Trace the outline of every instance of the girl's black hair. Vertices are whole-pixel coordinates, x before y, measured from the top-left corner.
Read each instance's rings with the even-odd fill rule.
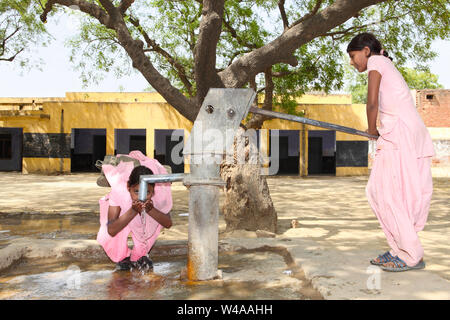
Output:
[[[373,53],[377,54],[381,54],[380,51],[382,50],[382,46],[380,42],[373,34],[369,33],[361,33],[354,37],[350,42],[347,47],[347,52],[354,51],[359,51],[367,47],[370,49],[370,53],[369,57]],[[383,55],[388,58],[392,60],[392,59],[388,54],[386,50],[383,50]]]
[[[139,184],[140,176],[143,175],[153,175],[153,174],[152,170],[145,166],[141,166],[136,166],[132,171],[129,177],[128,183],[128,187],[135,186],[133,185]],[[154,184],[150,184],[153,186],[154,186]]]

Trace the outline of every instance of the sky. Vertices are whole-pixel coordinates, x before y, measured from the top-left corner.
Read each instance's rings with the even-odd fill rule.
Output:
[[[129,76],[118,79],[112,74],[97,84],[90,84],[87,88],[83,88],[79,72],[73,70],[73,65],[69,62],[70,50],[64,46],[64,39],[76,30],[78,24],[72,19],[49,19],[47,26],[50,32],[55,38],[48,47],[37,48],[34,54],[42,58],[44,62],[40,70],[34,69],[27,72],[23,72],[11,63],[5,62],[0,62],[0,97],[63,97],[66,92],[138,92],[148,88],[148,83],[140,73],[136,72]],[[431,72],[439,76],[439,81],[446,89],[450,89],[450,39],[434,41],[433,48],[439,55],[430,65]]]

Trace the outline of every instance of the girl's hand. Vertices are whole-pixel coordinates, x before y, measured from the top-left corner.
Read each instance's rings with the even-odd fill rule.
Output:
[[[153,208],[153,203],[151,199],[147,200],[144,204],[146,214],[147,213],[149,213]]]
[[[371,130],[368,129],[364,131],[369,134],[374,136],[379,137],[379,133],[377,129],[373,130]],[[376,140],[376,138],[370,138],[370,140]]]
[[[135,211],[140,214],[142,212],[144,205],[144,203],[143,202],[139,200],[134,200],[136,201],[133,201],[132,205],[132,209]]]

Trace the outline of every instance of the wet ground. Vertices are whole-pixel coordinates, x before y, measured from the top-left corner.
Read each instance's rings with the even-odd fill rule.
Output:
[[[279,285],[269,285],[262,279],[255,278],[250,281],[242,281],[231,276],[248,268],[258,269],[258,265],[261,261],[273,258],[280,260],[276,253],[264,250],[257,253],[231,252],[221,254],[219,258],[219,268],[222,272],[225,279],[197,282],[188,281],[182,277],[182,271],[186,264],[186,256],[166,257],[153,257],[154,267],[153,272],[143,273],[137,270],[127,271],[117,271],[112,263],[108,261],[95,262],[91,259],[57,259],[53,258],[23,259],[16,262],[8,268],[0,272],[0,299],[149,299],[153,300],[164,299],[232,300],[297,299],[321,299],[320,294],[315,290],[302,285],[301,277],[295,268],[279,265],[273,271]],[[295,278],[287,283],[286,278]]]
[[[95,241],[98,228],[98,200],[110,190],[95,185],[97,174],[81,174],[54,176],[24,175],[17,173],[0,173],[0,266],[4,257],[13,257],[16,247],[22,253],[15,255],[16,262],[7,269],[0,270],[0,299],[245,299],[403,299],[450,299],[450,179],[443,178],[433,179],[434,189],[428,222],[420,237],[425,250],[426,270],[398,274],[384,273],[372,268],[367,261],[387,249],[385,238],[365,198],[366,177],[276,177],[268,179],[271,196],[278,214],[278,231],[274,239],[260,238],[253,232],[245,231],[226,233],[223,217],[219,219],[220,243],[230,243],[240,250],[221,251],[219,265],[224,279],[191,284],[179,278],[186,263],[184,255],[153,257],[155,268],[153,274],[125,273],[115,272],[113,263],[105,259],[91,259],[87,253],[80,258],[59,257],[49,254],[63,248],[79,246],[82,253],[87,240],[87,249],[104,254]],[[172,212],[173,228],[161,232],[156,245],[174,241],[187,242],[188,192],[181,183],[173,183],[172,188],[174,203]],[[367,280],[373,272],[379,277],[379,287],[369,288]],[[298,220],[297,228],[292,227],[292,220]]]
[[[64,214],[42,214],[34,213],[35,214],[23,213],[6,213],[0,214],[0,249],[5,247],[14,240],[25,236],[40,239],[96,239],[99,226],[98,215],[90,213]]]

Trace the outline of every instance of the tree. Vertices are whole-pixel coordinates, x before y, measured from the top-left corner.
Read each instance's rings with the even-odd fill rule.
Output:
[[[339,48],[358,32],[374,31],[400,64],[412,59],[418,64],[425,64],[436,55],[428,49],[435,38],[445,38],[449,33],[449,19],[448,2],[444,0],[409,0],[399,1],[377,0],[279,0],[178,0],[167,1],[113,0],[46,0],[41,18],[45,22],[48,14],[60,7],[69,7],[87,14],[79,33],[71,42],[76,51],[72,61],[82,68],[89,69],[93,60],[97,69],[95,73],[84,73],[85,80],[98,75],[98,71],[108,72],[115,70],[120,73],[134,68],[142,74],[151,86],[187,119],[194,121],[205,96],[211,87],[227,87],[231,88],[250,87],[264,94],[263,108],[271,110],[275,104],[289,112],[295,112],[295,98],[308,90],[323,90],[340,89],[343,85],[344,55]],[[259,128],[266,118],[254,115],[247,123],[247,127]],[[259,198],[247,193],[245,204]],[[83,55],[79,55],[81,44],[86,48]],[[267,186],[264,178],[257,183]],[[125,59],[131,62],[131,66],[124,64]]]
[[[0,3],[0,62],[15,62],[22,67],[29,65],[30,60],[25,53],[36,45],[45,45],[48,38],[45,28],[39,19],[38,14],[43,9],[36,6],[32,0],[2,0]]]
[[[432,89],[443,88],[443,86],[438,83],[438,76],[427,71],[422,71],[410,68],[400,67],[399,70],[402,74],[409,88],[418,90],[425,89]],[[348,76],[350,83],[347,88],[348,91],[352,93],[352,103],[361,103],[365,104],[367,101],[367,75],[364,73],[356,73],[348,70],[349,74]]]
[[[422,71],[414,69],[408,68],[401,68],[400,70],[402,74],[410,89],[414,89],[418,90],[425,89],[434,89],[443,88],[443,85],[439,84],[438,80],[438,76],[427,71]]]
[[[363,73],[357,73],[353,70],[349,70],[348,77],[350,82],[346,90],[352,94],[352,103],[358,103],[365,104],[367,101],[367,97],[368,83],[367,74]]]

